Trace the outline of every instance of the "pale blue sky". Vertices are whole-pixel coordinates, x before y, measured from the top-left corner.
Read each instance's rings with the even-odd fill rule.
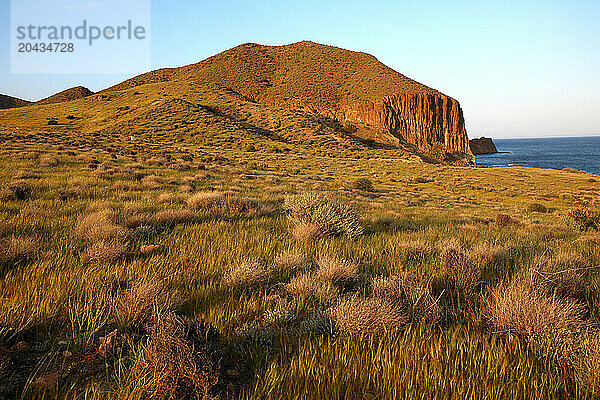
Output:
[[[241,43],[285,44],[302,40],[309,40],[373,54],[382,62],[413,79],[437,89],[459,100],[464,110],[469,136],[516,137],[600,134],[600,2],[596,0],[566,1],[400,1],[396,0],[364,1],[339,1],[307,0],[290,2],[282,0],[254,1],[152,0],[152,67],[156,68],[189,64]],[[126,79],[126,75],[10,75],[9,50],[10,0],[0,0],[0,92],[31,100],[38,99],[79,84],[98,90]]]

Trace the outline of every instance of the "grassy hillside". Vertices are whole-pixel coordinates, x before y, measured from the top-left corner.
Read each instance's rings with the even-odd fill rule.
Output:
[[[254,399],[521,398],[540,399],[593,398],[598,384],[599,233],[578,230],[568,212],[583,206],[599,209],[600,178],[586,173],[518,168],[483,169],[425,164],[398,150],[380,149],[352,150],[363,143],[305,114],[273,109],[284,129],[263,130],[270,122],[246,97],[219,89],[188,91],[171,84],[157,83],[101,97],[2,113],[0,163],[0,398],[221,398]],[[312,151],[300,138],[304,129],[324,131]],[[331,139],[349,145],[344,152],[326,150]],[[59,125],[47,126],[47,118],[56,118]]]
[[[31,104],[31,102],[13,97],[5,95],[0,94],[0,109],[7,109],[11,108],[22,107]]]
[[[381,63],[372,55],[306,41],[281,46],[269,46],[251,43],[240,45],[197,63],[179,68],[163,69],[147,73],[126,81],[106,90],[107,92],[121,90],[149,83],[172,81],[193,81],[204,84],[221,84],[231,88],[261,103],[269,103],[322,108],[334,108],[360,100],[378,101],[391,94],[440,93],[435,90],[406,77]]]

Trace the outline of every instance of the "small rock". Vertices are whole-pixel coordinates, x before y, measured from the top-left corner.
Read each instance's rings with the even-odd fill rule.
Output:
[[[142,245],[140,248],[140,253],[144,255],[148,255],[156,251],[160,246],[158,245],[149,244],[147,245]]]
[[[47,390],[53,387],[57,384],[59,377],[59,373],[53,373],[51,374],[39,377],[33,382],[33,386],[36,390],[41,391]]]
[[[11,351],[18,352],[24,352],[28,351],[28,344],[22,340],[11,347]]]

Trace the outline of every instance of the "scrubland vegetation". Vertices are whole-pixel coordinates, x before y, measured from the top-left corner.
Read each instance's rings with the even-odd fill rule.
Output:
[[[539,399],[594,398],[600,389],[600,312],[598,212],[600,187],[596,176],[568,171],[463,168],[411,162],[384,152],[364,158],[202,147],[138,145],[135,149],[104,143],[27,139],[4,141],[0,157],[0,398],[156,398],[313,399],[516,398]]]

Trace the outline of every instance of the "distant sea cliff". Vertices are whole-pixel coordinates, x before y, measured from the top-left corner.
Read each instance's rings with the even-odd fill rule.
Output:
[[[469,142],[470,148],[473,154],[476,155],[490,154],[494,154],[499,153],[494,143],[491,138],[482,137],[477,139],[471,139]]]

